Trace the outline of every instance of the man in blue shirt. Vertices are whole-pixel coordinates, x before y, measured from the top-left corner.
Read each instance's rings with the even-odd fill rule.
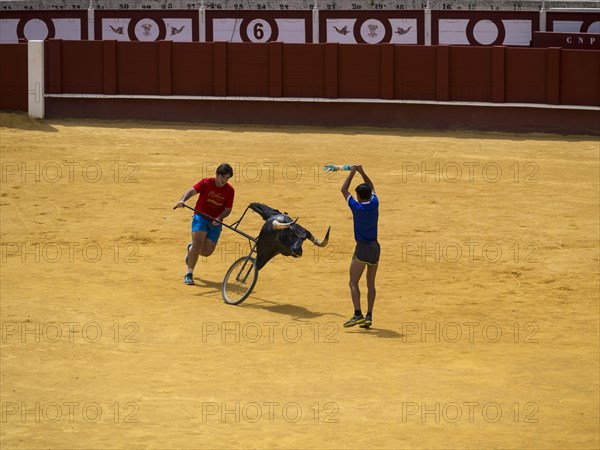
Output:
[[[356,245],[350,267],[350,279],[349,284],[354,310],[354,316],[344,323],[344,327],[350,327],[358,325],[362,328],[369,328],[372,323],[372,313],[376,295],[375,281],[380,253],[380,246],[377,239],[379,208],[379,201],[375,193],[373,184],[360,165],[353,165],[341,188],[342,194],[346,200],[353,214],[354,230]],[[361,309],[359,282],[366,266],[367,272],[366,278],[368,293],[367,292],[368,308],[367,315],[363,316]],[[361,174],[364,182],[356,187],[357,199],[353,198],[349,190],[352,179],[357,171]]]

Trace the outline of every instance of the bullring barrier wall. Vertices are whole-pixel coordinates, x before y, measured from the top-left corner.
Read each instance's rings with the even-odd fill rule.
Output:
[[[0,13],[0,60],[5,68],[0,74],[0,109],[27,110],[34,116],[138,117],[155,119],[346,125],[353,124],[447,128],[513,129],[596,133],[598,129],[598,57],[591,53],[570,52],[565,49],[600,49],[600,10],[597,2],[386,2],[306,2],[301,5],[289,2],[248,4],[215,2],[184,3],[91,1],[60,4],[29,1],[5,2]],[[44,39],[46,48],[29,52],[17,43]],[[33,68],[26,60],[38,54],[45,64],[42,71]]]
[[[45,117],[79,117],[122,118],[215,122],[339,125],[367,125],[430,128],[460,128],[594,134],[600,134],[600,51],[547,48],[444,46],[344,44],[229,43],[225,42],[201,43],[89,41],[49,40],[45,42],[0,45],[0,60],[17,61],[1,73],[2,91],[0,109],[27,109],[41,100]],[[27,47],[36,44],[43,50],[41,78],[24,86],[23,73],[32,74],[27,62]]]

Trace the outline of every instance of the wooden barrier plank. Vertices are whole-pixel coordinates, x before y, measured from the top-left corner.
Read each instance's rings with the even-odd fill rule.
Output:
[[[172,71],[172,41],[160,41],[158,44],[158,69],[159,91],[159,95],[172,95],[172,79],[171,75]]]
[[[435,69],[436,73],[436,100],[441,101],[448,101],[450,98],[449,75],[450,59],[450,46],[441,45],[436,47],[436,65]]]
[[[214,96],[227,96],[227,42],[214,42]]]
[[[338,43],[331,43],[329,44],[325,44],[325,97],[330,98],[338,98]]]
[[[499,103],[503,103],[505,100],[505,46],[495,46],[492,50],[492,81],[491,85],[492,93],[492,102]]]
[[[103,41],[104,43],[103,61],[104,83],[104,95],[113,95],[117,93],[117,84],[116,51],[117,41]]]
[[[282,50],[283,46],[281,42],[271,42],[268,44],[269,52],[269,95],[272,97],[282,97]]]
[[[61,75],[62,69],[62,56],[61,54],[62,40],[58,39],[50,39],[48,42],[48,51],[47,55],[48,69],[48,93],[59,94],[63,92]]]
[[[382,99],[394,99],[394,80],[395,76],[394,67],[394,44],[383,44],[380,46],[381,52],[381,92],[380,94]]]
[[[547,51],[546,85],[546,103],[551,104],[560,104],[560,70],[561,72],[560,64],[561,60],[560,56],[561,50],[560,48],[549,48]]]

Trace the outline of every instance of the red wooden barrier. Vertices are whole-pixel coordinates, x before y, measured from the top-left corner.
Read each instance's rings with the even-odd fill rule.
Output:
[[[118,94],[146,95],[159,94],[159,80],[158,73],[159,69],[158,58],[158,43],[152,42],[118,42],[116,55],[117,91]]]
[[[227,95],[237,97],[269,97],[270,92],[269,83],[269,44],[263,43],[254,44],[248,43],[228,43],[226,55],[227,61],[227,71],[226,75],[227,87]]]
[[[503,103],[505,100],[505,57],[505,47],[492,47],[492,67],[491,98],[492,102],[499,103]]]
[[[171,47],[171,69],[172,95],[179,95],[210,96],[216,95],[215,90],[215,72],[213,68],[215,67],[215,45],[202,43],[180,43]]]
[[[422,100],[433,101],[437,99],[437,82],[438,78],[437,65],[437,57],[438,51],[436,47],[430,46],[394,46],[394,69],[393,73],[394,85],[394,98],[404,100]],[[447,73],[441,74],[443,79],[444,87],[447,93]]]
[[[339,45],[337,44],[325,44],[325,58],[324,62],[325,66],[325,96],[329,98],[337,98],[339,94],[338,89]],[[322,64],[322,61],[317,61],[317,64]]]
[[[308,45],[300,44],[287,44],[282,46],[282,68],[281,72],[282,80],[282,96],[288,98],[304,97],[307,98],[321,98],[326,97],[325,61],[326,55],[326,44],[320,44]]]
[[[572,50],[560,50],[560,96],[561,104],[586,105],[600,106],[600,70],[600,52],[596,51]]]
[[[167,96],[172,94],[172,68],[171,64],[172,60],[172,48],[171,41],[160,41],[158,49],[158,72],[159,90],[159,94]]]
[[[450,47],[449,78],[449,90],[450,88],[449,100],[455,101],[492,102],[491,90],[492,82],[492,47],[466,47],[456,46]]]
[[[274,97],[282,97],[282,44],[279,42],[268,43],[269,55],[269,88],[270,86],[269,96]]]
[[[450,101],[450,86],[449,82],[450,78],[450,48],[447,46],[436,46],[436,53],[435,67],[436,71],[436,95],[435,99],[439,101]]]
[[[167,42],[67,41],[51,40],[47,42],[47,92],[53,94],[190,95],[246,97],[270,97],[345,98],[527,103],[600,106],[600,51],[551,48],[525,48],[511,47],[374,45],[253,43],[181,43]],[[27,47],[21,44],[1,44],[0,60],[16,62],[4,65],[0,80],[1,95],[0,109],[26,109],[27,89]]]
[[[214,86],[213,95],[223,97],[231,94],[227,92],[227,73],[228,69],[227,62],[228,42],[216,42],[214,45],[214,61],[213,65],[214,69]]]
[[[4,110],[27,111],[28,106],[27,65],[27,44],[2,44],[0,47],[0,61],[4,61],[2,70],[0,70],[0,110]]]
[[[357,45],[338,45],[338,64],[337,68],[338,76],[338,97],[343,98],[380,98],[381,94],[381,75],[380,46],[376,46],[365,44],[359,44]]]
[[[547,51],[544,49],[510,48],[506,48],[505,53],[505,101],[509,103],[546,103],[546,71]]]
[[[90,41],[88,45],[83,41],[62,41],[62,59],[58,61],[54,58],[52,47],[49,52],[50,60],[53,66],[55,62],[60,64],[59,68],[61,75],[61,90],[65,93],[79,93],[100,94],[104,94],[104,44],[100,41]]]
[[[115,95],[117,92],[117,69],[116,67],[117,41],[103,41],[103,61],[104,65],[103,69],[103,91],[105,95]]]
[[[394,46],[389,44],[383,44],[380,46],[381,56],[380,80],[381,90],[380,97],[384,99],[394,99]]]

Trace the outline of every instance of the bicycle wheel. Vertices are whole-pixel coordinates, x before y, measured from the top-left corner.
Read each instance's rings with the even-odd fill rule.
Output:
[[[257,281],[258,273],[255,259],[249,256],[245,256],[234,262],[228,270],[224,278],[222,286],[222,297],[225,302],[232,305],[236,305],[241,303],[249,296]]]

